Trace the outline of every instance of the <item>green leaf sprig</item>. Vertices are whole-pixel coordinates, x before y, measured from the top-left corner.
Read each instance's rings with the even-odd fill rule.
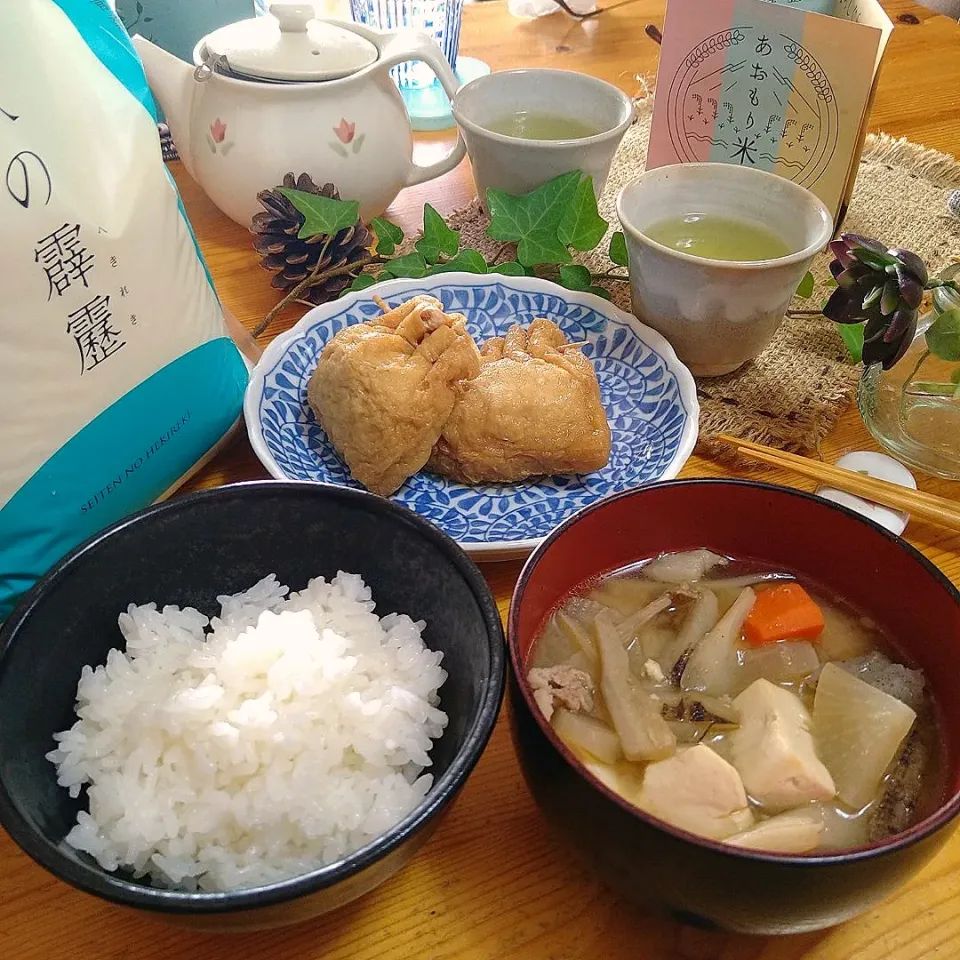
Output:
[[[359,202],[330,198],[291,188],[278,187],[277,191],[289,200],[304,217],[304,222],[298,233],[299,239],[308,239],[314,236],[329,236],[356,224],[359,218]]]
[[[369,254],[350,263],[320,269],[321,257],[316,270],[299,283],[270,311],[254,333],[258,336],[284,307],[332,277],[348,273],[353,279],[347,290],[361,290],[392,278],[418,278],[456,271],[478,274],[496,273],[508,276],[537,276],[554,281],[567,289],[589,292],[608,299],[610,293],[596,282],[602,280],[625,282],[628,259],[624,234],[615,232],[608,247],[612,268],[599,274],[573,262],[573,251],[585,252],[595,249],[607,233],[608,222],[599,215],[592,178],[577,171],[561,175],[522,197],[495,190],[486,192],[491,221],[486,232],[493,239],[501,241],[501,248],[491,260],[474,248],[462,248],[459,235],[429,203],[424,205],[423,230],[412,251],[399,253],[405,235],[400,227],[384,217],[374,218],[368,226],[377,239]],[[305,218],[298,237],[325,243],[338,231],[358,223],[359,203],[333,199],[287,188],[278,189]],[[501,262],[501,255],[515,244],[515,258]]]
[[[943,360],[955,362],[960,362],[960,307],[941,313],[934,322],[927,330],[925,336],[928,348],[932,354]],[[955,383],[960,373],[960,367],[952,373]]]
[[[425,204],[422,235],[414,245],[414,251],[400,256],[394,255],[403,235],[398,226],[382,218],[375,219],[370,225],[377,238],[375,269],[358,275],[349,289],[364,289],[380,281],[395,278],[418,278],[456,271],[478,274],[497,273],[509,276],[538,276],[550,279],[569,289],[587,291],[609,299],[609,293],[595,282],[598,278],[626,280],[627,276],[613,271],[597,275],[573,261],[572,251],[590,251],[598,245],[607,232],[608,223],[599,215],[591,177],[576,171],[559,176],[524,196],[515,196],[493,189],[486,192],[491,221],[486,232],[491,238],[502,242],[501,252],[510,244],[517,246],[515,259],[499,262],[499,256],[489,260],[477,249],[461,248],[459,235],[430,204]],[[619,250],[622,246],[621,266],[626,264],[626,245],[622,234],[615,234]]]

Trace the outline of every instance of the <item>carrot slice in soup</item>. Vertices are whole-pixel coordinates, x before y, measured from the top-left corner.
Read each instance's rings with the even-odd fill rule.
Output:
[[[792,582],[757,591],[755,603],[743,626],[745,639],[754,646],[785,640],[815,640],[824,629],[824,620],[821,610],[811,597],[799,584]]]

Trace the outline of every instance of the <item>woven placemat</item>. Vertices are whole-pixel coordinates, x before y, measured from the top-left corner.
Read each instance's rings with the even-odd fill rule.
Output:
[[[701,407],[700,440],[718,454],[723,448],[709,440],[720,432],[807,454],[815,450],[853,398],[861,368],[850,361],[834,325],[821,317],[788,318],[761,356],[733,374],[717,378],[699,378],[697,384]],[[960,161],[907,141],[878,134],[867,139],[853,198],[843,229],[872,236],[916,251],[935,272],[960,255],[960,220],[951,214],[947,204],[951,191],[960,187]],[[638,103],[638,118],[619,148],[599,207],[602,217],[618,227],[614,204],[617,191],[644,169],[652,110],[652,96]],[[500,244],[486,236],[487,220],[476,203],[454,214],[451,224],[460,230],[463,246],[472,246],[492,258]],[[828,297],[829,255],[823,253],[811,268],[818,283],[812,300],[796,300],[792,307],[799,310],[816,308]],[[599,273],[608,268],[606,239],[595,252],[576,258]],[[629,312],[631,307],[628,283],[604,283],[616,304]],[[506,260],[513,255],[509,250],[500,255]]]

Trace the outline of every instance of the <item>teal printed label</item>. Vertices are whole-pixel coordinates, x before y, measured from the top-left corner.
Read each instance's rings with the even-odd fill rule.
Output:
[[[0,620],[8,616],[20,595],[70,549],[111,523],[157,499],[209,451],[239,417],[248,374],[243,360],[230,338],[218,338],[199,347],[163,368],[108,408],[73,437],[37,470],[0,511]]]
[[[61,9],[74,25],[87,45],[104,66],[144,107],[156,122],[157,116],[155,104],[140,60],[125,29],[104,0],[51,0]]]

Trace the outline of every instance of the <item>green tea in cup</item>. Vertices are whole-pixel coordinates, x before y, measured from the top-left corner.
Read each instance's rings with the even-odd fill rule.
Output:
[[[486,211],[487,189],[494,189],[521,197],[560,175],[578,170],[592,178],[595,194],[601,195],[615,150],[635,117],[634,105],[629,96],[607,82],[573,71],[538,68],[498,71],[476,78],[460,87],[451,105],[467,149],[480,202]]]
[[[715,260],[747,262],[777,259],[793,252],[784,240],[773,232],[758,224],[709,213],[693,213],[660,220],[642,230],[648,238],[667,247],[698,257]]]
[[[822,201],[804,187],[775,174],[734,164],[687,162],[649,169],[619,192],[616,209],[625,233],[633,311],[639,319],[665,336],[679,357],[695,376],[710,377],[728,374],[759,355],[780,327],[786,310],[814,256],[827,245],[833,233],[833,217]]]
[[[510,137],[535,140],[555,141],[581,139],[598,135],[603,129],[597,125],[588,123],[576,118],[543,112],[521,110],[506,114],[484,125],[489,131]]]

